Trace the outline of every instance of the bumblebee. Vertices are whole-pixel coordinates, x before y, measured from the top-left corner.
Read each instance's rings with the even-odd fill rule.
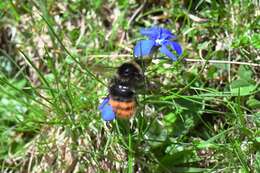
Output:
[[[109,103],[111,106],[113,111],[116,115],[116,117],[124,119],[128,119],[132,117],[134,114],[136,110],[136,90],[143,84],[144,80],[144,76],[142,68],[142,61],[140,61],[136,60],[136,61],[127,62],[122,64],[117,70],[117,72],[115,76],[111,81],[109,87]]]

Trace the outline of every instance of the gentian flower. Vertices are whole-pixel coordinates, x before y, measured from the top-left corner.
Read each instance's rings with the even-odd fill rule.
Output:
[[[109,98],[107,98],[109,97],[105,98],[98,108],[101,112],[102,119],[105,121],[113,121],[111,120],[115,119],[115,112],[114,112],[112,107],[109,103]]]
[[[176,37],[176,36],[172,34],[169,30],[159,27],[154,26],[156,27],[146,28],[142,28],[140,31],[141,34],[148,37],[148,40],[139,40],[134,48],[134,56],[138,58],[139,57],[148,56],[152,54],[156,49],[159,49],[159,51],[170,58],[174,61],[177,61],[177,57],[167,48],[169,47],[176,52],[176,54],[180,56],[182,53],[182,49],[179,43],[178,43],[172,40],[177,38]]]

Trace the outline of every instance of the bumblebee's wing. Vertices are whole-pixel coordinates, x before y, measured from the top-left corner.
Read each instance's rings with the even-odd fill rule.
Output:
[[[104,64],[98,64],[92,63],[94,64],[87,63],[86,65],[89,70],[96,75],[99,75],[103,77],[104,78],[112,78],[114,75],[116,71],[117,67],[112,66]]]

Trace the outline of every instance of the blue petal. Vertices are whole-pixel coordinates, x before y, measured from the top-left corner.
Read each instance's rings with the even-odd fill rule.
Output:
[[[170,58],[174,61],[177,61],[177,58],[176,57],[173,53],[169,51],[167,47],[164,45],[162,45],[159,50],[160,50],[160,52],[164,54]]]
[[[154,40],[160,37],[160,28],[156,27],[153,27],[149,28],[141,28],[140,31],[141,34],[148,37],[149,39]]]
[[[155,45],[155,41],[151,40],[141,40],[140,42],[139,40],[134,48],[134,56],[137,57],[149,56],[152,52],[152,49]]]
[[[107,96],[103,101],[98,108],[100,110],[102,110],[107,103],[108,105],[109,99]]]
[[[106,121],[113,121],[111,120],[115,119],[115,111],[114,113],[113,109],[111,105],[109,105],[109,98],[107,98],[109,97],[105,98],[98,108],[101,112],[102,119]]]
[[[175,37],[177,36],[173,35],[171,31],[167,29],[163,28],[160,28],[161,32],[160,30],[160,39],[168,40],[173,39],[177,38]]]
[[[177,36],[173,35],[171,31],[167,29],[156,26],[149,28],[141,28],[140,31],[141,34],[148,37],[148,38],[152,40],[161,39],[169,40],[170,39],[175,39],[176,37]]]
[[[111,121],[115,119],[115,112],[113,110],[112,106],[108,104],[106,104],[101,111],[101,115],[103,120],[106,121]]]
[[[169,45],[170,44],[172,49],[176,51],[176,52],[179,56],[182,55],[182,49],[179,43],[173,41],[169,41]]]

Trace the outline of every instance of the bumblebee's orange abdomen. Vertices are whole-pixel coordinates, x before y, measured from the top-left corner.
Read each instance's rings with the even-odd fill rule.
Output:
[[[124,110],[122,109],[117,109],[116,112],[116,116],[120,118],[127,119],[131,118],[134,114],[135,110],[135,109]]]
[[[127,101],[120,101],[114,100],[111,98],[109,99],[109,103],[113,108],[114,112],[115,112],[117,117],[126,119],[130,118],[134,115],[135,109],[136,104],[134,100],[129,101],[125,102]]]

